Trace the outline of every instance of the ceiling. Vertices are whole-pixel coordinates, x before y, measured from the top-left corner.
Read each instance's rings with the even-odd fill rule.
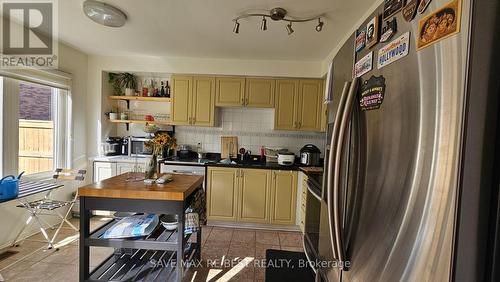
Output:
[[[89,54],[124,56],[138,55],[145,56],[186,57],[203,58],[273,60],[322,61],[376,0],[282,0],[278,1],[252,0],[106,0],[102,1],[124,10],[128,17],[127,23],[122,28],[112,28],[99,25],[87,18],[82,11],[83,0],[59,0],[59,36],[60,40]],[[326,13],[325,24],[322,32],[316,32],[314,28],[317,22],[299,23],[292,25],[295,32],[289,36],[285,29],[286,22],[274,22],[268,19],[268,31],[260,31],[261,18],[241,19],[240,34],[234,34],[232,18],[244,12],[265,12],[274,7],[282,7],[288,10],[289,15],[297,17],[306,17]]]

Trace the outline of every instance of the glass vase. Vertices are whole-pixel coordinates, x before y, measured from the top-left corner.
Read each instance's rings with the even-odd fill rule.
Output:
[[[157,172],[157,155],[155,154],[153,154],[150,159],[146,169],[145,175],[145,179],[154,179]]]

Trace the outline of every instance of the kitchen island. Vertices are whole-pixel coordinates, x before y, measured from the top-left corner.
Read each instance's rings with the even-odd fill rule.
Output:
[[[201,229],[196,234],[196,242],[188,243],[189,236],[178,230],[184,230],[185,223],[184,213],[191,203],[192,197],[198,189],[202,189],[203,177],[192,175],[174,175],[171,182],[163,184],[147,184],[142,181],[132,180],[144,174],[125,173],[102,181],[79,188],[80,202],[80,281],[133,281],[140,280],[181,281],[187,261],[201,258]],[[91,233],[90,228],[90,218],[93,210],[103,210],[125,212],[150,213],[161,215],[168,214],[176,214],[178,219],[177,230],[167,231],[160,223],[151,234],[145,237],[130,239],[105,239],[101,237],[117,220],[113,220]],[[89,264],[90,246],[101,247],[115,247],[115,253],[105,260],[90,273]],[[178,257],[182,263],[178,263]]]

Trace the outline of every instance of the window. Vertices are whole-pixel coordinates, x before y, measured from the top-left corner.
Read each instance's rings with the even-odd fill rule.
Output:
[[[24,171],[26,175],[33,175],[51,172],[57,167],[69,167],[67,149],[69,145],[69,137],[70,115],[67,111],[69,102],[68,91],[61,89],[37,83],[3,77],[1,81],[3,91],[2,96],[2,132],[1,145],[2,165],[1,170],[3,176],[11,174],[16,175]]]

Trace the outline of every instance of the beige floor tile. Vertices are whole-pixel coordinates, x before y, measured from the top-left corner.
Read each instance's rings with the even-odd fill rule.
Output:
[[[230,228],[227,228],[213,227],[207,239],[207,241],[223,241],[227,242],[231,241],[232,236],[233,232],[234,229]]]
[[[301,247],[302,245],[302,236],[300,233],[296,232],[279,232],[280,245],[283,246]]]
[[[255,256],[255,243],[253,242],[231,242],[228,252],[228,256],[231,257],[249,257],[254,258]]]
[[[17,262],[19,260],[14,259],[6,258],[1,260],[0,261],[0,272],[1,274],[1,270],[2,270]]]
[[[25,240],[26,241],[19,242],[19,245],[15,247],[9,247],[1,250],[0,252],[9,252],[9,254],[8,258],[13,259],[19,260],[25,257],[30,255],[35,252],[41,249],[45,249],[48,245],[42,242]]]
[[[113,248],[101,247],[91,247],[90,250],[90,261],[89,265],[94,267],[98,265],[104,260],[110,256],[114,253],[114,249]]]
[[[280,250],[280,246],[278,245],[273,245],[257,244],[256,247],[256,259],[265,259],[266,257],[266,250],[270,249],[279,250]]]
[[[32,272],[31,267],[37,263],[33,262],[23,261],[18,262],[0,271],[0,273],[6,282],[7,281],[13,281],[14,277],[17,277],[22,274]],[[30,280],[33,281],[42,281],[44,280],[33,279],[35,280]],[[34,268],[37,269],[39,268]]]
[[[56,251],[53,249],[49,249],[43,248],[34,252],[28,256],[24,258],[23,259],[23,260],[33,262],[38,262],[53,254]]]
[[[261,232],[256,232],[256,240],[257,244],[275,245],[279,245],[280,244],[278,232],[270,231],[259,231]]]
[[[78,265],[60,265],[54,264],[54,267],[57,268],[57,271],[46,279],[44,282],[75,282],[79,280],[79,270]]]
[[[233,231],[232,242],[246,242],[250,243],[251,242],[255,242],[256,233],[254,230],[236,229]]]
[[[79,248],[76,246],[70,245],[61,248],[57,251],[53,252],[52,254],[41,260],[41,262],[45,263],[60,264],[76,264],[78,263],[79,253]]]

